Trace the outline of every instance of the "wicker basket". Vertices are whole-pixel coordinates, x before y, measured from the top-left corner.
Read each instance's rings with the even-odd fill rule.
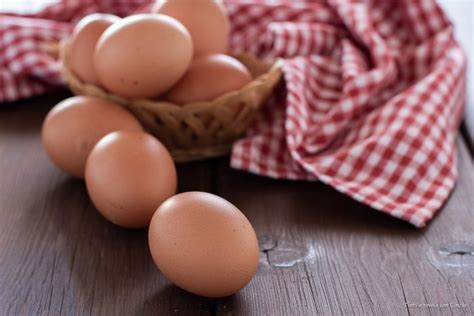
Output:
[[[196,102],[181,106],[164,101],[148,99],[126,99],[111,93],[98,86],[83,82],[67,67],[65,55],[65,42],[60,47],[60,61],[62,75],[72,91],[77,95],[89,95],[107,99],[126,107],[137,117],[147,131],[154,135],[167,146],[176,162],[196,160],[228,154],[234,141],[243,135],[260,107],[269,96],[281,77],[281,60],[260,60],[248,54],[234,56],[244,64],[252,74],[253,80],[240,90],[225,94],[210,102]]]

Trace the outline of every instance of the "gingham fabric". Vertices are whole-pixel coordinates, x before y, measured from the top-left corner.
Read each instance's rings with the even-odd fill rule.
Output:
[[[457,177],[455,140],[464,105],[466,57],[454,38],[451,25],[434,0],[298,1],[225,1],[232,24],[231,48],[233,52],[248,51],[263,57],[280,57],[284,59],[284,81],[264,107],[246,137],[234,145],[231,161],[233,167],[269,177],[302,180],[319,180],[373,208],[409,222],[418,227],[424,226],[442,206],[452,190]],[[64,0],[59,4],[51,7],[37,15],[26,18],[0,16],[0,39],[1,77],[0,101],[9,101],[42,93],[60,82],[56,62],[41,49],[41,42],[60,40],[69,33],[71,24],[85,14],[98,11],[123,15],[149,9],[149,1],[94,1]]]

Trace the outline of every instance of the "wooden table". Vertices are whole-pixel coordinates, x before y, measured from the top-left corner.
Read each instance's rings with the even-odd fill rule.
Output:
[[[146,230],[125,230],[112,225],[99,215],[88,198],[83,182],[69,178],[52,165],[41,148],[40,137],[41,123],[49,108],[68,95],[64,92],[0,107],[0,315],[148,315],[187,314],[220,315],[280,315],[348,314],[365,315],[386,313],[400,315],[472,315],[474,310],[474,176],[472,159],[462,136],[458,140],[460,177],[455,190],[444,208],[428,227],[421,230],[362,205],[320,183],[276,181],[233,170],[228,167],[228,158],[179,165],[179,191],[204,190],[223,196],[241,209],[254,225],[260,242],[261,254],[258,273],[251,283],[236,295],[220,299],[206,299],[189,294],[171,285],[156,268],[149,254]],[[407,304],[453,304],[449,307],[415,307]]]

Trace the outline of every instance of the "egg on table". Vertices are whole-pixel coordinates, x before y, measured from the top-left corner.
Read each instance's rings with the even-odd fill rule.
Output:
[[[217,53],[226,53],[228,49],[230,27],[230,23],[226,14],[225,9],[221,1],[215,0],[158,0],[152,10],[152,12],[172,16],[181,22],[188,30],[191,35],[194,45],[194,56]]]
[[[193,54],[193,46],[191,38],[185,27],[174,18],[159,14],[137,14],[125,18],[115,23],[104,32],[97,43],[94,55],[94,67],[103,86],[112,92],[126,98],[150,98],[156,96],[165,91],[175,84],[185,72],[191,61]]]
[[[165,94],[163,98],[174,103],[182,105],[193,102],[202,101],[210,101],[228,92],[239,90],[252,80],[251,74],[244,65],[235,58],[222,54],[213,54],[199,57],[194,59],[185,75]]]
[[[177,186],[177,179],[176,170],[171,155],[163,145],[154,137],[144,132],[118,131],[108,134],[98,142],[91,152],[87,162],[85,176],[87,190],[93,203],[102,215],[114,224],[124,227],[131,228],[144,227],[148,225],[154,213],[163,201],[175,194]]]
[[[149,245],[152,256],[160,271],[173,283],[183,289],[195,294],[208,297],[221,297],[233,294],[242,288],[250,281],[257,271],[259,252],[258,243],[254,229],[244,214],[229,202],[218,196],[204,192],[186,192],[171,197],[161,205],[153,216],[149,229]]]
[[[93,57],[95,48],[98,40],[104,31],[112,24],[120,20],[116,15],[96,13],[87,16],[80,20],[76,25],[66,47],[66,57],[68,66],[82,81],[93,84],[100,84],[93,65]]]
[[[116,130],[139,131],[143,130],[140,124],[134,116],[122,107],[113,103],[99,98],[86,96],[75,96],[62,101],[58,104],[49,112],[44,121],[42,129],[42,142],[47,153],[52,160],[60,169],[73,176],[83,178],[86,161],[90,152],[94,146],[102,137],[111,132]]]

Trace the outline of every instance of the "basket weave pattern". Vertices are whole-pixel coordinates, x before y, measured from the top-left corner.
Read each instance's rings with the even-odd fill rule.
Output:
[[[154,135],[166,145],[176,162],[203,159],[229,153],[233,142],[243,135],[260,107],[265,101],[281,78],[281,60],[261,60],[247,54],[234,56],[244,64],[252,74],[253,80],[240,90],[227,93],[209,102],[196,102],[181,106],[164,101],[148,99],[126,99],[111,93],[98,86],[83,82],[67,67],[63,42],[60,49],[60,61],[62,75],[72,91],[77,95],[86,95],[104,98],[124,106],[130,110],[142,124],[147,131]]]

